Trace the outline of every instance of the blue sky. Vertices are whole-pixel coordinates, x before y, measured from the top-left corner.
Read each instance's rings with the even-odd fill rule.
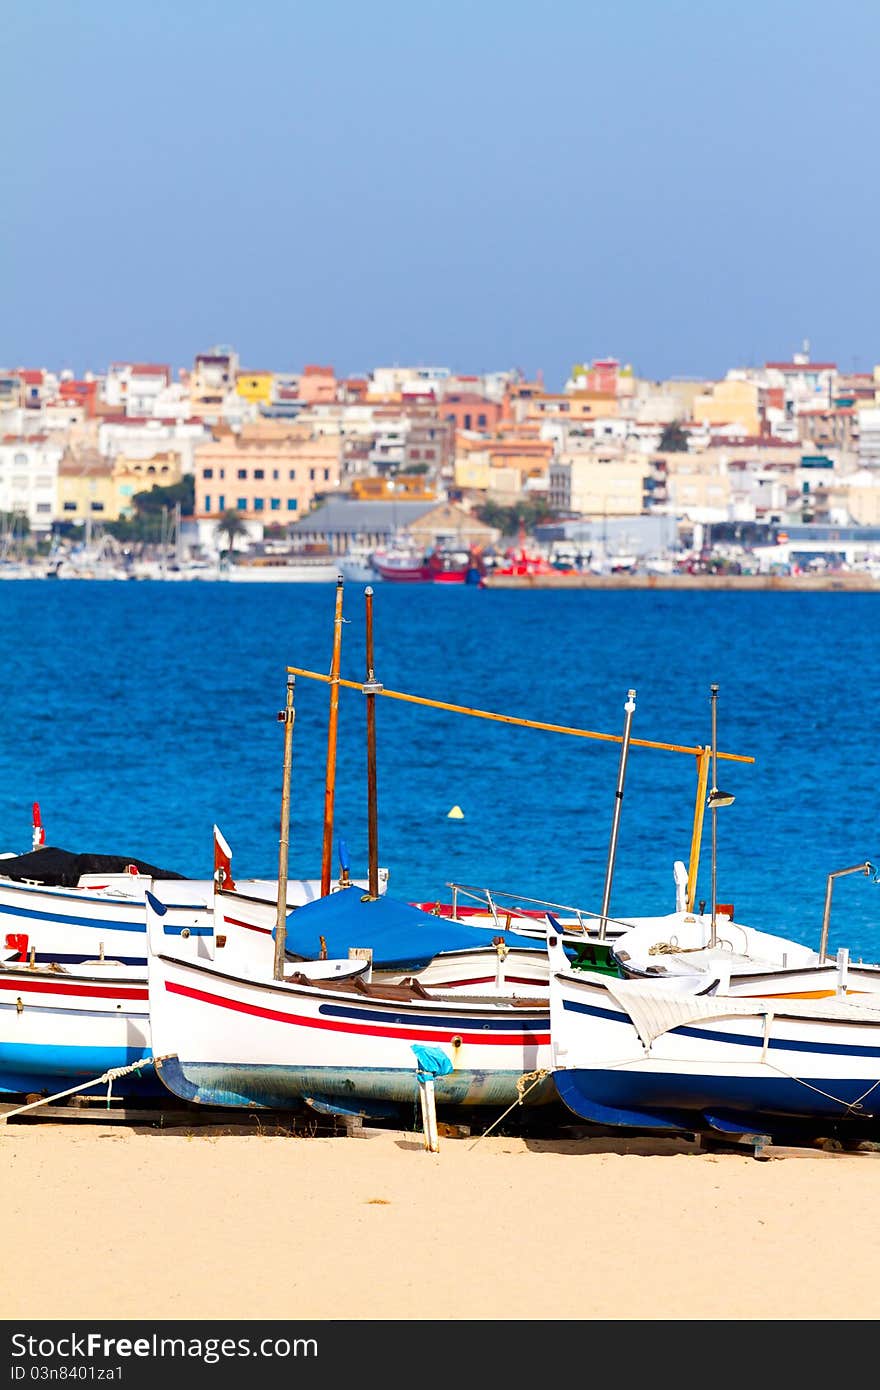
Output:
[[[808,338],[813,357],[864,371],[880,360],[876,90],[880,8],[875,0],[762,0],[546,1],[374,0],[372,4],[212,0],[6,0],[3,9],[4,72],[0,100],[4,145],[0,238],[4,270],[0,315],[0,365],[103,370],[112,359],[155,360],[181,367],[215,343],[232,344],[245,367],[299,370],[307,362],[330,363],[342,374],[394,363],[444,364],[464,373],[519,367],[559,390],[572,362],[612,354],[646,377],[721,375],[729,367],[788,357]]]

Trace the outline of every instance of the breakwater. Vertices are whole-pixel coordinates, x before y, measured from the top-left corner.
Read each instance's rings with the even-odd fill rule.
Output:
[[[729,591],[773,591],[820,592],[843,591],[850,593],[863,592],[880,592],[880,580],[868,573],[852,572],[825,574],[645,574],[617,573],[605,575],[557,572],[553,574],[531,575],[487,575],[483,582],[485,588],[510,589],[669,590],[681,592],[695,590],[714,592]]]

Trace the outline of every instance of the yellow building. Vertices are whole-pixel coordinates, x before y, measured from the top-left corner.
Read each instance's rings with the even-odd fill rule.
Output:
[[[270,404],[273,398],[275,377],[272,371],[258,371],[254,372],[240,371],[236,378],[236,393],[247,401],[259,404]]]
[[[453,475],[455,488],[466,491],[488,491],[492,469],[487,450],[484,448],[478,451],[469,451],[455,458]]]
[[[580,422],[617,416],[620,411],[618,396],[610,392],[583,389],[561,394],[545,394],[534,398],[530,401],[526,417],[529,424],[549,420]]]
[[[150,491],[153,486],[169,487],[181,482],[183,474],[181,455],[172,450],[145,458],[133,458],[119,453],[113,461],[113,479],[117,494],[117,503],[120,515],[129,516],[133,514],[133,498],[137,493]]]
[[[552,441],[539,438],[535,430],[528,427],[513,427],[510,431],[503,429],[490,437],[470,438],[466,432],[459,432],[456,437],[453,473],[455,487],[467,491],[498,491],[507,494],[511,493],[511,479],[515,471],[519,479],[518,493],[522,492],[528,479],[547,476],[547,469],[553,454]],[[503,480],[498,470],[505,470]]]
[[[120,518],[120,501],[114,477],[114,465],[92,449],[76,453],[68,449],[59,461],[56,515],[58,520],[82,523],[88,518],[105,521],[114,521]]]
[[[380,475],[369,475],[351,480],[350,499],[364,501],[432,501],[436,495],[433,489],[426,487],[424,476],[418,474],[396,474],[393,480]]]
[[[640,515],[644,507],[645,481],[651,471],[650,461],[643,457],[598,458],[590,454],[565,454],[549,468],[549,502],[554,509],[590,518]]]
[[[745,436],[756,437],[760,431],[759,388],[755,383],[736,379],[726,379],[714,384],[708,392],[695,396],[693,403],[693,417],[696,422],[709,426],[737,425]]]
[[[839,482],[832,492],[829,500],[832,506],[845,508],[856,525],[866,527],[880,527],[880,481],[871,470],[863,469]]]
[[[723,452],[708,450],[700,453],[665,453],[667,480],[667,497],[669,504],[681,513],[692,513],[696,510],[717,509],[728,509],[731,493],[726,456]]]

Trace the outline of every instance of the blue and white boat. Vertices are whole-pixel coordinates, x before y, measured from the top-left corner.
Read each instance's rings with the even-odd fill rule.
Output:
[[[625,979],[572,968],[557,936],[548,937],[552,1071],[559,1097],[577,1117],[603,1126],[696,1133],[759,1133],[781,1138],[795,1134],[832,1135],[855,1139],[880,1137],[880,995],[875,991],[807,999],[764,994],[746,997],[729,994],[725,978],[678,975],[652,979]]]
[[[0,953],[8,960],[76,966],[90,960],[111,959],[146,979],[145,891],[152,889],[169,908],[169,929],[194,942],[206,942],[214,930],[214,892],[223,882],[276,912],[278,889],[277,879],[231,879],[231,850],[215,824],[214,829],[214,878],[194,880],[136,859],[115,855],[77,853],[53,847],[39,847],[24,855],[0,857]],[[320,879],[288,879],[286,900],[289,909],[321,897]],[[389,871],[379,869],[380,893],[385,891]]]

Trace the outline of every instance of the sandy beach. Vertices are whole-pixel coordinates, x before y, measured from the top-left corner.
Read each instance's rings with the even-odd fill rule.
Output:
[[[211,1127],[171,1130],[127,1125],[47,1122],[3,1124],[5,1239],[0,1287],[6,1320],[52,1319],[653,1320],[875,1319],[880,1313],[876,1274],[880,1257],[880,1154],[784,1149],[758,1160],[750,1151],[709,1152],[687,1139],[621,1137],[545,1139],[491,1133],[439,1140],[439,1152],[428,1152],[418,1131],[365,1129],[358,1137],[233,1132]]]

